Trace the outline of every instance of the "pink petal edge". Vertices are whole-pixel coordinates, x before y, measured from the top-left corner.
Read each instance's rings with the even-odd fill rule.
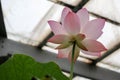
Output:
[[[83,8],[81,9],[76,13],[79,17],[81,25],[81,30],[82,28],[82,27],[86,26],[85,25],[89,20],[89,14],[86,8]]]
[[[88,55],[101,57],[101,52],[88,52],[90,51],[81,50],[81,52]]]
[[[49,39],[48,42],[56,43],[57,44],[61,44],[69,39],[66,35],[55,35]]]
[[[66,16],[64,20],[64,23],[63,24],[66,31],[70,34],[78,34],[80,31],[80,22],[78,17],[75,13],[71,12],[69,12]]]
[[[63,22],[66,16],[69,12],[72,12],[70,8],[66,7],[65,7],[62,12],[61,19],[62,25],[63,23]]]
[[[83,29],[81,33],[85,34],[87,38],[96,40],[97,39],[101,36],[103,32],[102,31],[103,28],[105,23],[105,20],[103,19],[97,18],[99,19],[95,19],[91,21],[89,21]]]
[[[58,22],[51,20],[49,20],[48,23],[49,24],[51,29],[55,35],[60,34],[67,34],[64,28],[65,27],[61,27],[63,26]]]
[[[86,39],[82,41],[82,44],[89,50],[87,51],[93,52],[97,52],[106,51],[107,50],[102,43],[98,42],[99,41],[88,39]]]

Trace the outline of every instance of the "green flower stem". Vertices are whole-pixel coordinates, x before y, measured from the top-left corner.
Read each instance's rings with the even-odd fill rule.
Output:
[[[70,72],[70,80],[72,80],[73,76],[74,63],[74,58],[75,48],[76,42],[73,42],[72,55],[71,67]]]

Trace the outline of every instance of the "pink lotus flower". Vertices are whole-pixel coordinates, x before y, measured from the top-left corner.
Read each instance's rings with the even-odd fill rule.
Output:
[[[89,16],[88,11],[84,8],[80,10],[76,13],[72,12],[69,8],[65,7],[63,11],[61,17],[62,15],[61,20],[61,24],[58,22],[52,20],[48,21],[49,24],[52,30],[55,35],[47,41],[58,44],[61,44],[55,49],[58,49],[58,57],[61,58],[67,58],[71,59],[72,50],[73,42],[77,43],[76,44],[75,49],[74,60],[76,60],[79,55],[80,51],[86,54],[96,56],[100,56],[102,51],[108,50],[101,44],[101,43],[96,40],[101,36],[103,32],[102,33],[103,26],[104,28],[105,20],[103,19],[96,19],[89,21]]]

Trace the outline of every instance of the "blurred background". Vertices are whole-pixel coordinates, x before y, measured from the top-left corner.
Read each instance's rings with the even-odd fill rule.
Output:
[[[30,45],[41,48],[44,50],[49,51],[56,54],[58,52],[54,49],[56,46],[56,45],[52,43],[47,42],[47,41],[53,34],[47,22],[49,20],[54,20],[59,22],[61,17],[61,13],[64,7],[66,6],[70,8],[75,12],[84,7],[85,8],[89,11],[90,17],[91,20],[97,18],[104,18],[106,21],[105,26],[103,30],[103,35],[97,40],[104,44],[107,49],[108,47],[108,52],[102,53],[102,57],[100,58],[92,56],[89,56],[82,53],[80,55],[78,61],[83,61],[81,62],[90,63],[92,60],[96,65],[97,66],[120,73],[120,28],[120,0],[1,0],[3,13],[6,30],[8,39],[9,39],[22,43]],[[88,77],[74,76],[74,79],[72,80],[92,80],[94,79],[89,79]],[[67,75],[68,73],[63,72]]]

